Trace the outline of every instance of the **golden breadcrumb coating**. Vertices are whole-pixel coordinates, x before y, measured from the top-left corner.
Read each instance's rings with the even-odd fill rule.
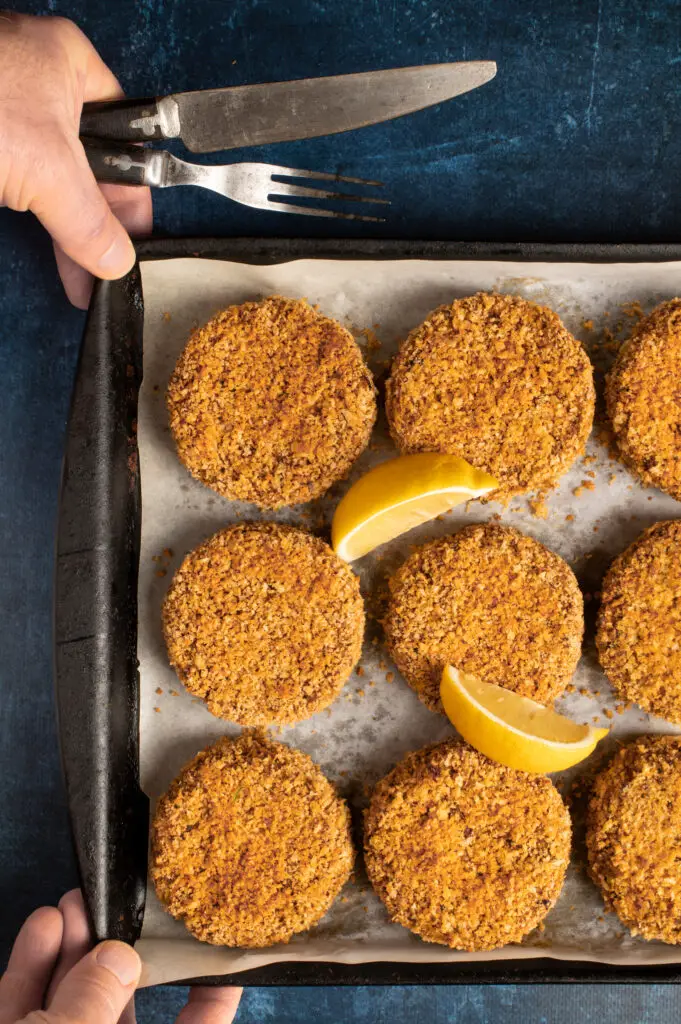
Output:
[[[361,655],[365,616],[358,578],[324,541],[294,527],[272,523],[243,523],[221,531],[187,555],[173,579],[163,607],[163,627],[171,664],[188,690],[205,701],[211,714],[246,725],[290,723],[307,718],[334,701]]]
[[[681,737],[653,735],[641,737],[621,748],[606,769],[596,777],[590,801],[587,824],[587,850],[591,877],[600,889],[606,904],[635,935],[672,944],[681,944]]]
[[[235,740],[224,738],[196,756],[183,770],[157,805],[152,828],[151,875],[160,901],[199,940],[224,946],[259,947],[288,942],[293,935],[311,927],[323,917],[349,876],[354,859],[348,807],[309,756],[259,735],[245,734]]]
[[[497,764],[460,741],[451,740],[411,753],[376,786],[365,822],[365,860],[369,878],[393,920],[414,931],[425,940],[468,951],[490,950],[519,941],[540,923],[559,897],[570,855],[571,831],[569,815],[557,790],[547,777],[527,774]]]
[[[638,475],[644,484],[662,489],[681,501],[681,299],[675,298],[660,305],[634,327],[631,337],[621,349],[606,384],[606,403],[619,451],[625,461]]]
[[[406,339],[393,365],[386,392],[386,405],[392,436],[403,453],[431,451],[457,455],[495,476],[501,485],[484,500],[506,500],[515,493],[551,488],[584,450],[593,419],[595,396],[591,363],[580,343],[570,334],[554,311],[516,296],[480,293],[438,308]]]
[[[602,667],[612,685],[623,698],[636,703],[646,711],[681,725],[681,521],[664,521],[650,527],[612,563],[603,583],[596,641]]]
[[[573,673],[580,656],[583,631],[583,600],[574,573],[560,557],[515,529],[491,524],[471,525],[450,536],[429,542],[415,551],[389,581],[390,598],[383,625],[389,652],[408,683],[431,710],[442,711],[439,691],[442,672],[447,664],[548,705],[561,693]]]
[[[376,415],[375,387],[359,348],[349,331],[303,301],[276,297],[229,307],[192,334],[172,376],[167,395],[170,423],[180,459],[195,477],[227,498],[252,502],[265,509],[309,501],[325,493],[334,482],[345,477],[367,444]]]

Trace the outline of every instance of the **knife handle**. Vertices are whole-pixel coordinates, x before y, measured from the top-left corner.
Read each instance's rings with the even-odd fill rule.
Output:
[[[168,179],[173,164],[183,165],[181,161],[176,161],[168,151],[134,145],[118,144],[97,139],[81,138],[87,159],[96,179],[101,182],[154,187],[165,187],[169,184],[183,183]]]
[[[97,102],[84,104],[81,116],[80,129],[81,134],[110,140],[136,142],[179,137],[180,132],[179,115],[176,101],[171,97],[165,97],[158,100],[154,98],[138,99],[125,99],[109,102]]]

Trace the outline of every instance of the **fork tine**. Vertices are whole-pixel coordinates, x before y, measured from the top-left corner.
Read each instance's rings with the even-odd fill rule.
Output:
[[[279,182],[272,182],[271,195],[316,198],[354,202],[390,205],[390,201],[385,199],[330,191],[289,183]]]
[[[384,222],[385,218],[355,214],[317,208],[303,207],[287,203],[279,203],[272,201],[268,201],[266,206],[260,207],[262,208],[279,212],[301,214],[311,216],[327,217],[378,223]]]
[[[363,179],[356,177],[344,176],[339,174],[306,170],[273,165],[269,165],[272,176],[285,176],[299,178],[310,178],[325,181],[332,181],[369,186],[384,187],[384,183],[379,181]]]

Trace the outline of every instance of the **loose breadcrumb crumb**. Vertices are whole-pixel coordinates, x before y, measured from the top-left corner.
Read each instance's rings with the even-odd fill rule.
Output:
[[[641,301],[635,300],[623,304],[622,308],[626,317],[640,321],[644,318],[645,314],[640,302]]]
[[[367,327],[356,332],[360,337],[364,337],[366,340],[366,346],[368,351],[376,351],[382,347],[382,343],[379,339],[374,329]]]
[[[546,503],[544,496],[540,496],[533,500],[531,499],[528,503],[533,516],[540,519],[547,519],[549,515],[549,509]]]

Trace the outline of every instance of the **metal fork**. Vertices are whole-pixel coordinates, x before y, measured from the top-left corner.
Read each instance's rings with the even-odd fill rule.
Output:
[[[193,185],[211,190],[246,206],[285,213],[376,222],[381,222],[386,218],[343,212],[321,207],[312,207],[279,201],[279,197],[288,197],[389,205],[389,200],[362,195],[330,191],[280,179],[309,179],[381,188],[382,182],[262,163],[248,162],[223,165],[205,165],[186,162],[163,150],[124,145],[83,138],[83,144],[91,167],[98,181],[166,188],[183,185]]]

